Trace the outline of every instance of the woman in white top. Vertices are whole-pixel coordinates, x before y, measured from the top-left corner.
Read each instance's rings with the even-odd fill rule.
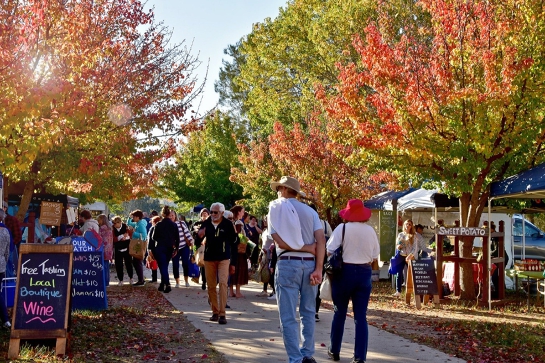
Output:
[[[403,224],[403,231],[399,233],[396,242],[396,247],[400,254],[402,256],[406,258],[403,264],[403,271],[407,263],[407,259],[418,259],[419,251],[423,250],[427,250],[426,242],[422,236],[416,232],[414,224],[412,220],[408,219]],[[395,297],[399,297],[401,294],[402,287],[404,280],[404,272],[397,273],[396,282],[396,290]]]
[[[347,207],[339,212],[340,217],[347,222],[336,227],[327,243],[327,253],[332,254],[342,243],[343,247],[343,265],[341,274],[331,277],[332,297],[335,311],[332,323],[328,354],[334,361],[338,361],[340,352],[349,300],[352,300],[355,328],[354,363],[360,363],[366,360],[368,341],[368,328],[366,314],[372,287],[371,279],[372,271],[371,263],[380,256],[380,246],[375,230],[366,223],[371,216],[371,210],[365,208],[362,201],[357,199],[348,200]]]

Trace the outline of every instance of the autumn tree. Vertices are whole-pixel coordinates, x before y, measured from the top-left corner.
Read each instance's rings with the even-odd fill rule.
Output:
[[[243,198],[238,202],[257,215],[266,215],[269,202],[276,198],[276,194],[270,189],[269,184],[272,180],[277,180],[281,177],[282,172],[275,159],[271,155],[269,141],[267,137],[259,137],[249,142],[237,144],[239,153],[238,157],[239,165],[232,168],[231,173],[230,180],[235,183],[241,186],[243,191]]]
[[[357,52],[343,53],[350,45],[352,35],[362,30],[368,19],[374,15],[375,1],[350,1],[294,0],[281,10],[278,17],[255,24],[252,32],[242,39],[237,48],[238,57],[234,57],[235,64],[239,58],[238,67],[224,68],[223,73],[235,68],[239,69],[231,83],[237,87],[235,95],[243,97],[246,114],[254,130],[265,136],[273,132],[274,123],[279,122],[289,127],[295,123],[307,123],[317,104],[314,87],[317,82],[330,85],[336,85],[338,73],[335,63],[341,56],[343,60],[356,59]]]
[[[180,146],[172,161],[161,168],[160,175],[160,189],[167,192],[176,203],[180,203],[187,207],[202,203],[208,206],[215,202],[221,202],[227,207],[235,205],[236,201],[242,198],[242,188],[229,180],[232,168],[238,165],[238,154],[237,143],[245,143],[245,129],[234,122],[230,116],[218,112],[206,118],[202,129],[191,132]]]
[[[364,32],[354,38],[353,44],[360,56],[359,62],[339,64],[340,84],[331,98],[326,95],[331,91],[327,86],[318,94],[333,122],[329,125],[333,139],[354,147],[357,157],[367,163],[371,169],[386,169],[417,185],[424,180],[430,181],[445,192],[460,197],[462,225],[476,227],[487,203],[490,183],[516,173],[543,160],[542,148],[545,135],[543,96],[544,65],[543,48],[545,14],[541,2],[530,0],[496,1],[422,0],[415,4],[415,16],[405,18],[401,26],[391,27],[392,3],[381,3],[376,20],[368,22]],[[475,297],[471,263],[463,263],[462,268],[462,298],[471,299]],[[463,257],[471,257],[472,243],[471,238],[462,242]]]
[[[351,35],[362,30],[368,19],[374,17],[376,5],[374,1],[345,1],[327,2],[316,0],[296,0],[289,3],[274,20],[268,19],[254,26],[253,30],[236,45],[228,48],[228,54],[232,56],[232,63],[224,63],[217,88],[225,103],[237,105],[242,104],[243,116],[249,120],[251,132],[257,142],[241,147],[241,169],[233,170],[233,179],[244,187],[249,203],[255,203],[264,209],[266,202],[276,196],[269,191],[268,183],[285,173],[300,178],[312,196],[324,211],[324,217],[352,196],[363,196],[376,189],[376,179],[363,177],[359,179],[351,177],[365,169],[356,159],[345,158],[346,150],[344,146],[337,147],[325,135],[325,126],[317,127],[313,116],[319,104],[315,96],[315,84],[320,83],[331,87],[338,83],[338,69],[334,66],[339,57],[345,60],[357,59],[356,50],[346,51],[351,45]],[[321,114],[322,123],[326,123],[327,114]],[[295,137],[298,145],[289,145]],[[338,170],[329,170],[334,169],[333,165],[340,165]],[[264,167],[258,168],[256,160]],[[321,150],[312,150],[312,145]],[[287,147],[287,153],[280,152]]]
[[[121,200],[144,194],[155,181],[152,166],[175,151],[173,138],[160,136],[178,134],[192,100],[200,91],[191,75],[198,63],[183,44],[170,44],[170,31],[154,19],[153,11],[146,11],[141,2],[131,0],[25,1],[5,0],[0,5],[0,44],[0,85],[3,91],[0,104],[0,142],[1,168],[12,182],[23,181],[26,185],[20,211],[25,212],[34,189],[54,192],[85,193],[94,198]]]
[[[279,165],[285,174],[298,178],[308,198],[316,202],[318,208],[332,225],[337,216],[335,212],[345,207],[347,200],[357,198],[365,200],[374,195],[385,190],[388,185],[394,183],[394,178],[384,172],[380,172],[374,175],[369,174],[365,166],[356,167],[351,165],[349,159],[353,152],[351,145],[342,147],[336,144],[329,138],[326,128],[317,118],[311,118],[306,131],[298,123],[289,131],[279,123],[275,124],[274,133],[269,136],[270,150],[272,157],[277,160]]]

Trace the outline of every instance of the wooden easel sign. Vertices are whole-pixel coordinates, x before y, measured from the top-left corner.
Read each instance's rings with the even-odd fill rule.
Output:
[[[434,306],[439,308],[439,300],[437,278],[435,271],[434,261],[430,259],[425,259],[421,260],[415,260],[409,261],[408,266],[406,286],[406,303],[410,305],[411,297],[414,294],[415,301],[417,309],[421,309],[421,300],[420,296],[424,295],[424,304],[428,303],[430,295],[433,295]]]
[[[19,352],[21,339],[56,339],[56,355],[64,355],[66,351],[67,341],[69,337],[70,296],[72,273],[73,245],[65,245],[21,244],[19,253],[18,274],[14,306],[14,310],[8,355],[8,359],[17,359]]]

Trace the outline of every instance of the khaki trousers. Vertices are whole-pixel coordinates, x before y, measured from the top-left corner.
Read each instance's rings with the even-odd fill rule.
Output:
[[[230,260],[223,260],[221,261],[204,261],[205,267],[206,278],[208,289],[208,294],[213,314],[217,314],[220,316],[226,316],[225,309],[227,301],[227,285],[229,274],[229,270]],[[219,301],[216,287],[219,277]]]

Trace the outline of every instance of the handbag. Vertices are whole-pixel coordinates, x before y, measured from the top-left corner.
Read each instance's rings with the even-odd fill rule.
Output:
[[[153,259],[149,254],[146,260],[146,267],[149,269],[153,270],[157,270],[158,268],[157,260]]]
[[[268,267],[267,266],[263,266],[260,270],[260,278],[262,283],[268,283],[270,280],[270,271]]]
[[[395,255],[395,256],[390,259],[390,263],[388,273],[391,275],[395,275],[401,272],[402,273],[403,272],[405,257],[401,256],[401,255],[397,249]]]
[[[261,270],[253,268],[250,271],[250,276],[252,280],[258,283],[261,283]]]
[[[143,260],[147,249],[147,242],[146,240],[136,239],[132,239],[130,240],[129,249],[129,254],[133,257],[140,260]]]
[[[188,270],[188,276],[192,278],[199,278],[200,274],[200,270],[198,265],[196,264],[194,255],[192,254],[191,254],[189,266]]]
[[[320,299],[325,300],[332,301],[332,293],[330,280],[328,276],[326,275],[320,287],[319,295]]]
[[[345,228],[346,224],[343,224],[341,245],[331,254],[327,258],[327,260],[324,266],[325,273],[331,276],[337,275],[342,271],[343,259],[343,247],[345,232]]]
[[[195,263],[200,267],[204,267],[204,252],[205,246],[206,245],[202,244],[201,245],[197,250],[195,256]]]

